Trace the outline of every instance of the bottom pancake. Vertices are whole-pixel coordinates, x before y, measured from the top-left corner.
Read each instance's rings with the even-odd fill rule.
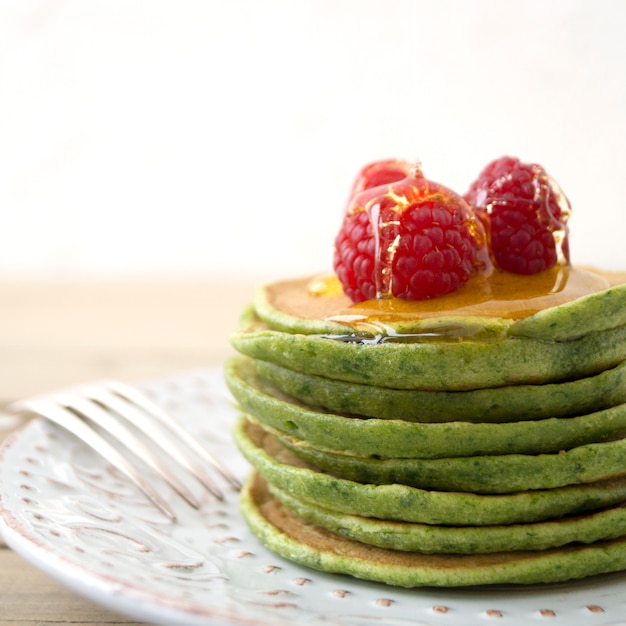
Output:
[[[271,494],[265,481],[254,471],[241,494],[241,510],[251,530],[267,548],[294,562],[320,571],[350,575],[359,578],[404,587],[434,586],[447,587],[501,584],[529,584],[562,582],[626,569],[626,538],[617,539],[589,544],[573,544],[565,547],[538,551],[520,551],[473,555],[439,554],[426,554],[386,549],[360,543],[303,521],[292,513]]]

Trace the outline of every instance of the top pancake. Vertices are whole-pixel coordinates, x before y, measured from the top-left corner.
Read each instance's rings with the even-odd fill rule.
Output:
[[[507,335],[545,340],[562,341],[613,328],[626,324],[626,274],[562,268],[520,278],[501,272],[495,285],[490,284],[488,294],[480,277],[475,278],[456,294],[419,302],[405,302],[392,299],[384,299],[353,305],[344,294],[337,291],[332,279],[324,279],[326,291],[312,278],[280,281],[260,287],[255,294],[254,307],[260,319],[272,329],[290,333],[337,335],[352,334],[363,337],[374,337],[382,334],[426,336],[440,338],[466,338],[482,340],[493,340]]]

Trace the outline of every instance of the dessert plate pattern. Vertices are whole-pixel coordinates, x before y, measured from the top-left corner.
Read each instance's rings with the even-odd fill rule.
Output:
[[[223,503],[206,496],[199,511],[193,510],[162,485],[160,489],[174,507],[179,520],[173,524],[149,504],[138,491],[90,449],[50,423],[33,421],[7,439],[0,453],[0,490],[1,532],[7,544],[40,569],[82,595],[132,618],[166,625],[257,625],[278,626],[296,623],[311,625],[368,626],[383,624],[391,626],[466,626],[473,623],[516,626],[530,623],[602,626],[626,624],[626,575],[612,575],[563,585],[477,589],[400,589],[309,570],[289,562],[266,550],[248,531],[238,511],[238,495],[229,491]],[[187,372],[143,385],[143,389],[181,421],[243,478],[249,471],[231,440],[230,431],[237,415],[218,369]]]

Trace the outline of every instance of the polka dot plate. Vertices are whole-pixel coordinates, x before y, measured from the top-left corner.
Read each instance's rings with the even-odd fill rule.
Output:
[[[190,626],[232,625],[285,626],[293,624],[351,626],[466,626],[476,624],[499,626],[545,625],[598,626],[626,624],[626,575],[611,575],[563,585],[472,589],[400,589],[306,569],[270,553],[250,534],[238,511],[238,494],[228,490],[222,503],[208,494],[197,493],[203,502],[199,510],[193,509],[163,484],[158,487],[177,514],[175,523],[161,513],[128,481],[89,448],[51,423],[35,419],[7,439],[0,452],[0,529],[8,545],[41,570],[82,595],[121,614],[155,624]],[[237,415],[218,369],[184,372],[166,379],[146,383],[143,388],[243,479],[249,469],[230,439],[230,429]]]

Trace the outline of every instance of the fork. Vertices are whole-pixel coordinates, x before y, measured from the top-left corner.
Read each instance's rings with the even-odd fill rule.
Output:
[[[180,466],[192,474],[209,493],[220,500],[224,498],[223,492],[199,461],[209,466],[224,478],[233,489],[240,490],[240,482],[223,463],[196,440],[159,406],[134,387],[115,381],[106,381],[60,391],[55,393],[17,401],[8,406],[8,411],[15,414],[35,415],[53,422],[72,433],[92,448],[133,482],[155,506],[173,521],[177,518],[172,508],[130,460],[130,454],[123,454],[111,441],[118,442],[144,462],[194,508],[199,508],[200,503],[194,494],[167,466],[154,450],[133,432],[133,428],[146,436]],[[112,439],[108,439],[100,434],[99,430],[107,432]]]

